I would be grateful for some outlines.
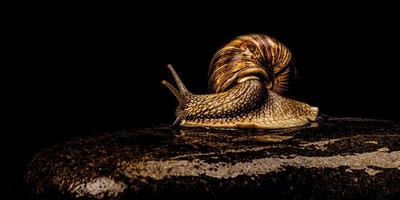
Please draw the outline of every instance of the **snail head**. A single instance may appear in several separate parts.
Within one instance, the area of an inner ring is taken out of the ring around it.
[[[173,126],[175,126],[180,123],[181,120],[185,118],[185,113],[184,111],[187,104],[186,102],[188,101],[191,94],[183,83],[182,81],[170,63],[169,65],[168,63],[167,67],[171,73],[176,83],[178,88],[177,88],[165,80],[164,79],[161,83],[167,87],[176,98],[177,99],[179,104],[176,111],[176,119],[173,124]]]

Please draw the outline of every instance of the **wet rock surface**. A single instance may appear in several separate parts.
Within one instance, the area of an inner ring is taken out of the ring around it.
[[[287,199],[394,199],[400,198],[400,124],[388,121],[352,118],[338,118],[328,117],[308,127],[273,131],[257,130],[232,130],[186,129],[174,130],[167,127],[157,127],[141,129],[130,129],[113,132],[98,133],[88,136],[73,139],[43,150],[36,155],[29,166],[26,176],[26,185],[32,198],[37,199],[156,199],[160,198],[188,199],[241,199],[245,198],[256,199],[276,198]]]

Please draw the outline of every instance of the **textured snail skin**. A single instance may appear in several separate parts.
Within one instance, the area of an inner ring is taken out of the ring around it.
[[[186,127],[244,128],[253,128],[272,129],[287,128],[305,125],[316,120],[318,113],[318,108],[310,105],[281,96],[281,93],[286,90],[290,76],[295,72],[294,66],[291,60],[291,55],[289,50],[279,42],[269,36],[252,34],[254,35],[249,35],[241,36],[229,43],[225,47],[218,51],[211,62],[209,74],[209,84],[211,91],[216,93],[203,95],[193,94],[188,91],[171,65],[167,65],[178,85],[178,89],[167,82],[163,80],[163,84],[167,86],[176,97],[179,103],[176,113],[177,118],[174,124]]]

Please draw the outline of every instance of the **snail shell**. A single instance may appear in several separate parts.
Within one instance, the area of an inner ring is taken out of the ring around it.
[[[212,94],[193,94],[189,92],[171,65],[167,65],[177,83],[178,89],[165,81],[161,82],[168,87],[178,100],[179,104],[176,111],[177,118],[173,124],[189,127],[247,128],[258,128],[271,129],[286,128],[304,125],[316,120],[318,113],[318,108],[304,103],[281,96],[283,92],[287,90],[290,79],[294,76],[296,71],[292,60],[290,51],[282,44],[272,37],[259,34],[252,34],[238,37],[227,44],[215,54],[211,62],[209,70],[209,87]]]
[[[291,59],[291,53],[284,45],[273,38],[265,35],[255,34],[238,37],[226,45],[215,54],[211,62],[209,70],[209,85],[211,92],[216,93],[225,91],[238,81],[249,76],[256,76],[270,89],[278,93],[281,93],[287,90],[290,77],[295,76],[295,68]]]

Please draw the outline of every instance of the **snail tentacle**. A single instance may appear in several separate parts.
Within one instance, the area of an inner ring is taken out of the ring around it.
[[[189,92],[184,84],[176,72],[171,64],[168,64],[167,67],[171,73],[176,83],[181,94],[185,95],[185,94],[189,93]]]
[[[184,98],[183,96],[178,89],[176,89],[173,85],[168,82],[164,80],[161,83],[167,87],[176,98],[180,104],[182,102]]]
[[[178,87],[178,89],[176,88],[171,84],[168,81],[164,80],[161,83],[167,87],[171,92],[175,96],[179,103],[182,103],[185,98],[185,96],[189,95],[190,93],[182,81],[179,76],[176,72],[171,64],[168,64],[167,67],[171,73]]]

